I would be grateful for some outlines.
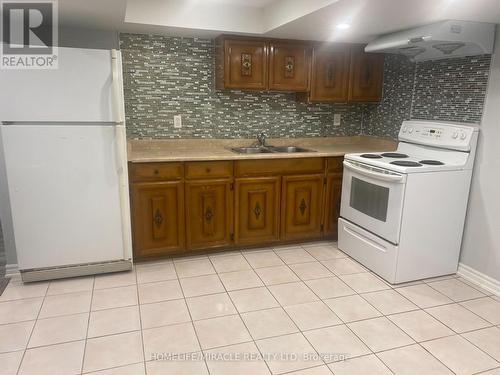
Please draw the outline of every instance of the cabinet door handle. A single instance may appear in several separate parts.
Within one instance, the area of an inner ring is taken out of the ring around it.
[[[242,53],[241,56],[241,75],[244,76],[252,76],[252,55],[248,53]]]
[[[293,56],[286,56],[285,59],[284,70],[285,68],[284,77],[287,78],[293,78],[294,76],[295,61],[295,57]]]
[[[205,220],[209,222],[211,221],[213,217],[213,213],[211,208],[209,207],[208,207],[205,212]]]
[[[257,220],[259,219],[260,215],[262,212],[262,210],[258,201],[255,206],[253,211],[254,211],[255,216]]]
[[[164,220],[162,215],[160,211],[158,210],[157,209],[154,215],[153,220],[153,221],[156,226],[160,227],[162,225],[163,221]]]
[[[307,210],[307,206],[305,202],[304,197],[301,201],[301,202],[299,206],[299,207],[302,217],[305,213],[306,208]]]

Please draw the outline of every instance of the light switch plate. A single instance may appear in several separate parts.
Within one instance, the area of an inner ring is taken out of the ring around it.
[[[333,123],[334,126],[340,126],[341,124],[341,114],[334,114]]]
[[[182,128],[182,119],[181,115],[174,115],[174,128]]]

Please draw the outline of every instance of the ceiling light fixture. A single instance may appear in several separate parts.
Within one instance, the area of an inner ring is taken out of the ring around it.
[[[347,23],[339,23],[341,24],[337,24],[336,27],[338,29],[344,30],[350,28],[351,25]]]

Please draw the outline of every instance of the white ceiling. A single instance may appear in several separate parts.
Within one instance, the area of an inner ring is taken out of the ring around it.
[[[297,39],[328,40],[351,42],[366,42],[381,34],[447,19],[455,19],[496,23],[500,23],[500,0],[82,0],[59,0],[60,24],[66,26],[146,33],[156,33],[172,35],[211,37],[223,33],[245,34]],[[340,23],[348,23],[352,26],[346,30],[340,30],[334,27]]]

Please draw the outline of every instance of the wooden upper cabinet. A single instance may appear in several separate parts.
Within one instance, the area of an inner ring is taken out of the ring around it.
[[[352,46],[351,51],[349,90],[348,100],[351,102],[373,102],[380,101],[382,96],[383,74],[384,57],[382,54],[364,53],[364,46]]]
[[[188,249],[209,248],[227,246],[231,245],[232,241],[233,203],[233,197],[230,178],[220,180],[208,180],[192,181],[186,182],[186,209],[187,245]]]
[[[183,183],[179,181],[173,181],[171,182],[145,183],[137,183],[131,185],[133,234],[134,252],[134,256],[138,258],[165,255],[183,250],[185,237],[184,210],[184,192]]]
[[[347,102],[348,96],[349,72],[349,62],[350,56],[348,46],[316,45],[313,51],[311,78],[311,88],[309,97],[309,101],[314,102]]]
[[[309,77],[311,54],[311,49],[310,45],[285,42],[270,42],[269,73],[269,89],[280,91],[293,91],[300,92],[309,90]]]
[[[255,39],[225,39],[223,36],[216,39],[216,85],[217,89],[239,89],[266,90],[268,87],[268,45],[266,41]]]

